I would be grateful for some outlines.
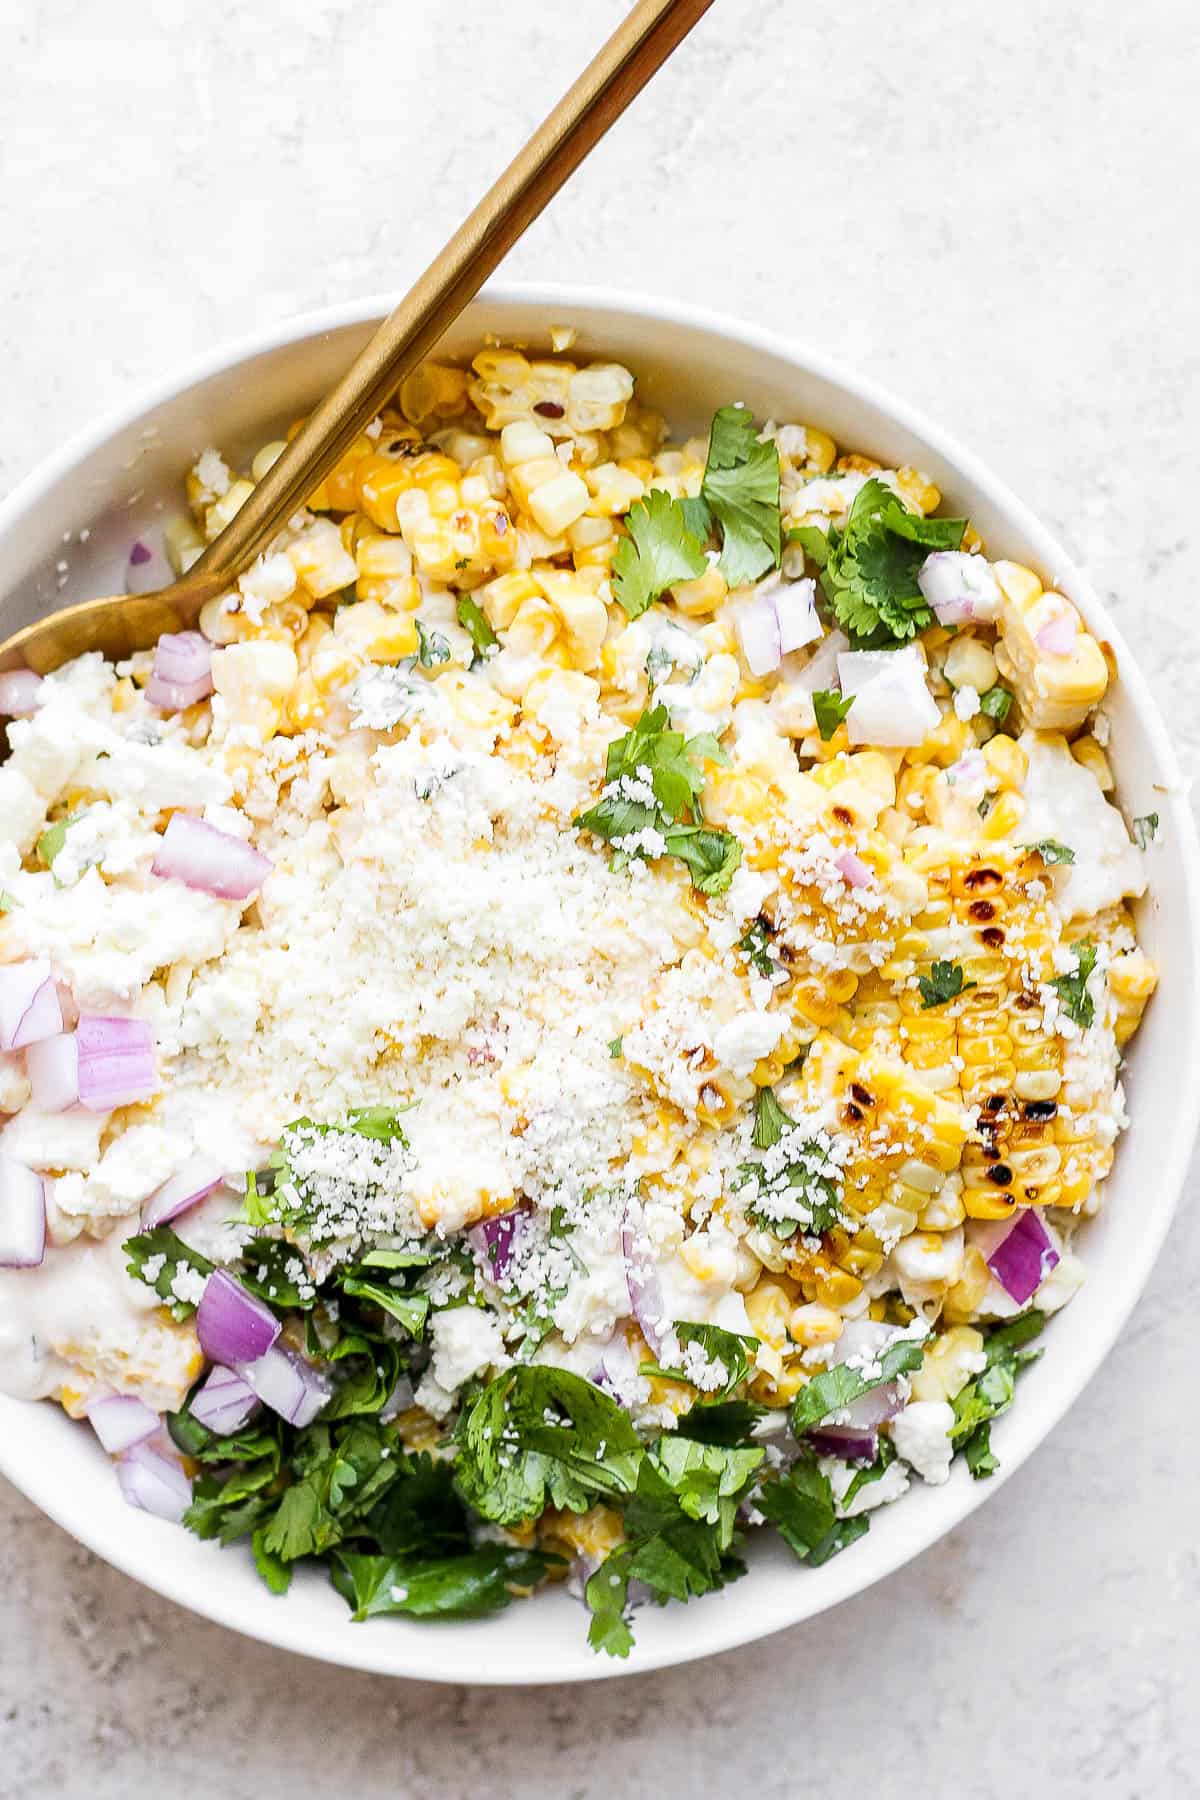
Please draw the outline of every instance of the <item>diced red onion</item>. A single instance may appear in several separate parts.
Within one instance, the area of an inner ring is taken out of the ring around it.
[[[990,567],[982,557],[961,552],[935,551],[928,556],[918,573],[917,580],[922,593],[942,625],[955,625],[975,620],[992,621],[998,616],[1002,598],[998,584]]]
[[[157,877],[178,879],[187,887],[222,899],[244,900],[260,888],[273,867],[272,863],[243,840],[190,815],[177,813],[171,817],[151,870]]]
[[[216,1365],[192,1398],[189,1409],[193,1417],[218,1436],[226,1436],[241,1429],[259,1408],[260,1402],[252,1388],[234,1369]]]
[[[737,628],[740,645],[747,665],[753,675],[761,676],[778,669],[782,655],[779,622],[773,602],[769,596],[757,597],[743,605],[737,614]]]
[[[162,711],[179,711],[207,697],[213,691],[212,668],[212,645],[199,631],[190,631],[177,634],[165,634],[156,645],[153,668],[146,690],[147,699]]]
[[[823,1426],[808,1430],[807,1440],[820,1455],[835,1457],[850,1461],[872,1462],[877,1454],[878,1442],[877,1433],[870,1429],[862,1429],[850,1426]]]
[[[780,584],[773,593],[773,602],[778,624],[781,649],[785,656],[818,640],[824,631],[817,611],[815,583],[810,577],[794,582]]]
[[[48,959],[36,959],[0,966],[0,1050],[11,1051],[56,1035],[63,1030],[62,1012]]]
[[[1067,612],[1060,612],[1041,626],[1036,633],[1036,641],[1038,648],[1049,654],[1068,655],[1073,651],[1077,636],[1076,624]]]
[[[191,1484],[179,1462],[163,1455],[146,1443],[139,1443],[127,1452],[117,1464],[117,1477],[124,1499],[131,1505],[172,1522],[180,1522],[192,1499]]]
[[[196,1152],[182,1169],[151,1195],[143,1209],[142,1224],[145,1229],[157,1226],[177,1217],[207,1197],[221,1184],[227,1171],[224,1164],[203,1152]]]
[[[28,669],[18,669],[0,673],[0,717],[25,717],[35,712],[41,703],[42,677]]]
[[[839,853],[834,860],[839,871],[852,888],[862,888],[870,884],[872,876],[869,866],[855,853],[848,849]]]
[[[40,1266],[44,1260],[46,1221],[44,1177],[0,1151],[0,1268],[30,1268]]]
[[[889,1382],[871,1389],[859,1396],[845,1408],[847,1428],[854,1430],[868,1430],[894,1416],[904,1406],[904,1393],[898,1382]]]
[[[157,1078],[153,1037],[150,1026],[144,1021],[128,1018],[81,1014],[76,1031],[80,1103],[90,1111],[108,1111],[144,1100],[154,1092]]]
[[[656,1356],[660,1354],[666,1332],[670,1322],[657,1269],[646,1251],[637,1247],[637,1234],[632,1224],[627,1222],[622,1226],[621,1243],[625,1267],[626,1281],[632,1312],[652,1353]]]
[[[76,1104],[79,1098],[79,1067],[77,1043],[73,1032],[64,1032],[29,1045],[25,1053],[26,1072],[31,1085],[34,1104],[42,1112],[60,1112]]]
[[[225,1270],[217,1269],[209,1275],[197,1309],[196,1326],[201,1348],[211,1361],[228,1365],[250,1363],[263,1356],[274,1343],[281,1329],[280,1323],[266,1303],[250,1293]]]
[[[994,1225],[973,1231],[972,1240],[982,1251],[988,1266],[997,1280],[1013,1300],[1022,1306],[1026,1303],[1060,1260],[1036,1208],[1022,1208],[1014,1220],[997,1221]]]
[[[487,1219],[470,1229],[466,1235],[473,1247],[485,1273],[498,1283],[502,1281],[530,1210],[528,1207],[519,1207]]]
[[[125,573],[125,592],[132,595],[150,592],[168,585],[173,578],[173,573],[163,551],[154,549],[143,540],[138,538],[131,547]]]
[[[839,679],[843,696],[854,695],[846,720],[851,745],[868,744],[885,747],[910,747],[920,744],[940,722],[940,712],[927,685],[924,663],[917,647],[913,645],[889,652],[848,652],[838,656]]]
[[[330,1391],[327,1381],[309,1363],[285,1350],[279,1345],[275,1345],[256,1360],[239,1363],[236,1370],[265,1404],[294,1425],[302,1427],[312,1422],[328,1400]]]
[[[821,642],[807,663],[794,679],[796,684],[811,693],[818,690],[831,691],[839,686],[838,665],[840,656],[849,651],[849,639],[839,630],[833,630]]]
[[[86,1414],[104,1449],[111,1455],[119,1455],[154,1435],[162,1424],[159,1415],[138,1398],[130,1395],[113,1394],[92,1401],[86,1408]]]

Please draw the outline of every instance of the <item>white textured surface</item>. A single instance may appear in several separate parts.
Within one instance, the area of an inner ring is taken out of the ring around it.
[[[718,0],[709,19],[511,260],[506,273],[641,285],[748,316],[824,346],[911,397],[993,462],[1085,562],[1140,653],[1191,771],[1200,742],[1193,692],[1200,633],[1194,578],[1200,247],[1187,201],[1200,182],[1199,55],[1188,0],[1014,0],[919,7],[846,0],[833,12],[795,0]],[[0,1793],[126,1800],[211,1786],[233,1800],[269,1793],[579,1799],[607,1796],[853,1794],[1144,1800],[1196,1794],[1200,1732],[1194,1652],[1200,1590],[1190,1418],[1200,1235],[1186,1211],[1124,1343],[1055,1436],[979,1516],[914,1565],[831,1616],[723,1660],[600,1688],[512,1693],[425,1688],[319,1669],[198,1622],[94,1561],[7,1487],[0,1496]],[[0,87],[0,328],[6,379],[0,418],[0,490],[88,417],[206,344],[325,300],[404,284],[623,10],[617,0],[286,3],[5,0]]]

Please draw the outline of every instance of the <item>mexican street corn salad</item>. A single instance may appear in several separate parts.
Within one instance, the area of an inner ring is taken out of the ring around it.
[[[585,1603],[596,1648],[627,1655],[640,1606],[701,1596],[740,1575],[746,1538],[769,1527],[810,1567],[845,1549],[910,1485],[996,1469],[990,1422],[1008,1407],[1043,1323],[1083,1282],[1076,1230],[1098,1208],[1125,1116],[1118,1066],[1156,980],[1129,913],[1157,821],[1117,811],[1102,703],[1115,670],[1068,598],[986,548],[922,473],[842,453],[817,425],[758,420],[731,395],[701,436],[673,442],[623,366],[571,360],[568,328],[543,359],[489,341],[466,367],[429,363],[408,380],[260,561],[186,631],[117,666],[88,655],[50,675],[0,675],[8,742],[0,790],[0,1387],[90,1421],[131,1504],[248,1551],[277,1594],[302,1562],[322,1564],[356,1616],[475,1617],[559,1579]],[[208,448],[186,478],[189,512],[165,533],[173,566],[184,569],[241,505],[284,446],[271,442],[241,474]],[[158,546],[136,543],[129,581],[156,583]]]

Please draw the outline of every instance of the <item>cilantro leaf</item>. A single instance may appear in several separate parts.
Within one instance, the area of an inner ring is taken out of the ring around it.
[[[771,936],[767,924],[760,918],[755,920],[738,943],[738,948],[758,973],[765,978],[772,978],[779,966],[771,953]]]
[[[1075,969],[1070,973],[1055,978],[1051,984],[1057,991],[1067,1016],[1083,1029],[1089,1029],[1093,1025],[1095,1014],[1095,1002],[1086,985],[1096,966],[1097,952],[1095,943],[1089,939],[1081,939],[1073,947],[1075,954]]]
[[[976,986],[975,982],[965,982],[961,965],[948,961],[934,961],[928,976],[919,976],[918,985],[922,1000],[922,1010],[928,1010],[945,1004]]]
[[[630,619],[636,619],[677,582],[693,579],[705,572],[707,562],[702,545],[689,530],[681,504],[663,490],[654,488],[631,508],[624,521],[628,535],[621,539],[613,556],[614,595]]]
[[[607,1047],[610,1058],[615,1060],[621,1058],[623,1051],[623,1036],[620,1035],[609,1041]]]
[[[64,846],[68,829],[81,818],[81,813],[77,811],[49,826],[38,837],[35,844],[35,853],[39,861],[48,869],[52,869],[54,861]]]
[[[130,1275],[152,1287],[177,1320],[183,1321],[195,1311],[196,1302],[181,1299],[173,1293],[171,1285],[181,1267],[205,1276],[212,1272],[214,1265],[199,1253],[185,1244],[169,1226],[163,1225],[123,1241],[122,1248],[128,1257],[127,1270]],[[146,1264],[160,1257],[164,1260],[151,1274],[146,1271]]]
[[[751,1142],[756,1149],[768,1150],[780,1141],[792,1122],[778,1102],[772,1088],[768,1086],[759,1089],[756,1098],[754,1123]]]
[[[334,1554],[331,1574],[335,1586],[351,1606],[355,1621],[396,1614],[420,1618],[476,1618],[491,1615],[508,1605],[516,1591],[535,1588],[557,1559],[513,1545],[487,1544],[456,1556],[426,1559],[402,1559],[337,1550]]]
[[[842,530],[830,526],[820,582],[836,618],[858,647],[889,648],[904,643],[935,620],[916,578],[930,549],[959,549],[967,521],[925,518],[909,511],[882,480],[868,479],[855,497]],[[806,552],[812,554],[809,541],[803,540]]]
[[[1135,818],[1132,822],[1132,836],[1137,848],[1144,851],[1157,837],[1159,829],[1159,814],[1155,811]],[[3,896],[0,896],[0,910],[4,910],[3,905]]]
[[[347,1274],[338,1278],[342,1292],[352,1297],[367,1299],[394,1319],[416,1340],[422,1337],[429,1309],[429,1298],[427,1294],[409,1294],[382,1283]]]
[[[835,1524],[836,1512],[829,1478],[819,1469],[815,1454],[806,1450],[787,1472],[764,1484],[755,1504],[799,1558],[806,1559],[812,1550],[825,1539]]]
[[[675,826],[665,834],[667,853],[678,857],[689,869],[693,887],[699,892],[715,898],[726,892],[742,859],[742,846],[738,838],[728,831],[694,825]]]
[[[290,1586],[293,1572],[292,1567],[279,1556],[267,1548],[265,1527],[259,1527],[252,1532],[251,1543],[256,1569],[267,1587],[275,1595],[285,1594]]]
[[[717,411],[712,422],[707,463],[701,486],[701,498],[721,526],[723,541],[720,566],[730,587],[744,586],[781,562],[780,472],[777,447],[773,441],[759,442],[752,414],[743,406],[724,406]]]
[[[281,1135],[279,1148],[271,1157],[268,1171],[248,1174],[244,1218],[257,1227],[277,1225],[313,1245],[323,1245],[344,1237],[359,1238],[369,1223],[395,1147],[406,1153],[408,1144],[397,1109],[380,1106],[352,1109],[344,1120],[320,1124],[305,1116],[288,1123]],[[322,1139],[363,1138],[377,1150],[348,1157],[346,1170],[331,1181],[325,1172]]]
[[[445,636],[435,630],[427,629],[419,617],[415,621],[418,640],[418,661],[422,667],[427,669],[450,660],[451,652],[450,646]]]
[[[610,1498],[633,1492],[643,1451],[627,1415],[613,1399],[583,1377],[550,1366],[516,1365],[489,1383],[461,1416],[456,1435],[459,1444],[455,1486],[463,1499],[482,1517],[498,1524],[514,1525],[538,1516],[548,1502],[579,1511],[587,1510],[597,1497]]]
[[[1057,840],[1051,839],[1045,839],[1018,847],[1036,852],[1047,866],[1074,864],[1075,854],[1073,849]]]
[[[843,1495],[841,1503],[844,1510],[848,1509],[856,1496],[863,1488],[881,1479],[896,1457],[896,1451],[890,1437],[880,1436],[877,1441],[877,1452],[873,1461],[858,1468]]]
[[[870,1519],[867,1513],[851,1517],[839,1518],[826,1536],[809,1554],[806,1560],[811,1567],[819,1567],[869,1532]]]
[[[985,1342],[986,1367],[962,1389],[953,1402],[954,1420],[950,1434],[953,1445],[963,1452],[973,1478],[981,1480],[991,1475],[999,1465],[990,1447],[990,1422],[1011,1407],[1019,1374],[1041,1354],[1025,1347],[1042,1331],[1046,1315],[1033,1308],[1008,1323],[989,1332]]]
[[[456,602],[456,612],[459,623],[468,634],[474,648],[473,664],[484,659],[498,647],[499,641],[478,604],[467,596],[459,596]]]
[[[996,684],[982,693],[979,697],[980,711],[997,723],[1001,723],[1008,717],[1013,701],[1013,693],[1002,684]]]
[[[13,896],[5,890],[0,889],[0,916],[8,913],[17,908],[19,904]]]
[[[826,532],[815,526],[800,526],[789,529],[786,540],[799,544],[808,558],[822,571],[826,568],[831,552],[830,537]]]
[[[843,696],[833,690],[815,690],[812,695],[813,707],[819,733],[822,741],[829,741],[847,716],[854,699],[853,695]]]
[[[597,1651],[622,1659],[627,1658],[634,1643],[633,1634],[626,1617],[629,1578],[628,1567],[631,1551],[620,1549],[610,1554],[588,1579],[584,1592],[585,1601],[592,1616],[588,1633],[588,1644]]]
[[[748,1400],[730,1400],[700,1401],[680,1418],[675,1428],[677,1436],[693,1438],[704,1443],[733,1447],[745,1442],[767,1409]]]
[[[861,1395],[920,1367],[923,1359],[923,1343],[903,1337],[892,1341],[875,1357],[872,1366],[878,1369],[878,1374],[869,1374],[845,1364],[837,1364],[815,1375],[797,1394],[791,1409],[791,1428],[798,1439],[810,1427],[818,1424],[830,1414],[848,1406]]]
[[[676,1326],[676,1335],[682,1345],[699,1344],[703,1359],[716,1382],[714,1387],[704,1387],[704,1392],[712,1395],[714,1404],[728,1399],[751,1377],[749,1352],[758,1347],[759,1339],[730,1331],[709,1323],[681,1321]],[[668,1368],[654,1363],[643,1363],[640,1371],[694,1386],[701,1386],[687,1369]]]

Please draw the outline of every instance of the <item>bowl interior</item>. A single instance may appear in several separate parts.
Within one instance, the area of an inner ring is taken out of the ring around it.
[[[843,446],[925,469],[942,489],[949,512],[970,514],[992,552],[1028,562],[1074,598],[1095,632],[1114,646],[1122,676],[1108,703],[1120,801],[1128,817],[1158,811],[1163,827],[1147,858],[1152,891],[1140,908],[1139,929],[1146,950],[1169,970],[1132,1050],[1125,1079],[1132,1125],[1119,1149],[1104,1213],[1085,1230],[1086,1286],[1048,1334],[1046,1356],[1024,1379],[1020,1402],[993,1433],[1002,1471],[988,1483],[973,1483],[961,1465],[944,1489],[914,1488],[901,1504],[875,1514],[870,1536],[818,1571],[801,1568],[775,1540],[752,1546],[750,1576],[699,1605],[641,1612],[634,1654],[626,1665],[593,1656],[585,1645],[585,1614],[560,1590],[487,1622],[430,1628],[398,1620],[355,1626],[323,1576],[300,1576],[285,1602],[265,1591],[242,1550],[220,1551],[126,1506],[93,1435],[54,1409],[0,1398],[0,1470],[93,1551],[159,1591],[233,1628],[302,1653],[381,1672],[445,1680],[521,1683],[593,1678],[677,1662],[732,1646],[815,1614],[891,1571],[947,1531],[999,1486],[1039,1442],[1094,1372],[1146,1281],[1182,1185],[1200,1103],[1197,1075],[1198,885],[1194,827],[1169,742],[1151,696],[1105,611],[1059,547],[1007,490],[939,432],[868,385],[766,335],[700,314],[553,290],[497,290],[480,297],[449,334],[445,349],[459,356],[489,331],[546,353],[551,325],[570,324],[579,332],[572,356],[612,358],[634,369],[642,396],[684,431],[703,427],[717,405],[740,399],[762,416],[820,424]],[[0,507],[0,638],[57,604],[120,590],[130,543],[157,532],[182,505],[182,471],[210,443],[237,462],[275,434],[325,390],[365,339],[383,306],[364,303],[212,358],[65,448]]]

